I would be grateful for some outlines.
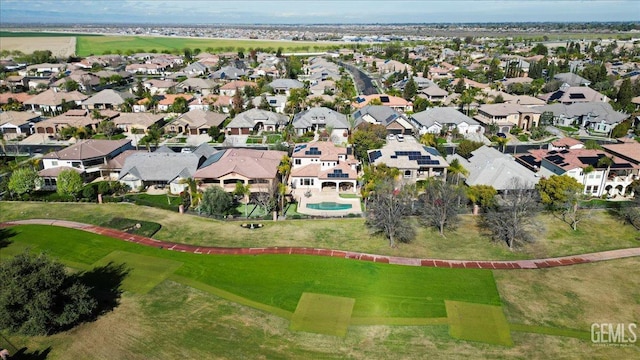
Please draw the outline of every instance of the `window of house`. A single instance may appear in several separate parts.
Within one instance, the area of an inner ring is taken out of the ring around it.
[[[58,161],[52,161],[52,166],[58,166]]]
[[[411,171],[409,170],[405,170],[404,173],[404,177],[406,178],[410,178],[411,176]]]
[[[592,186],[586,186],[586,192],[589,193],[591,192]]]
[[[294,162],[295,165],[301,165],[301,159],[295,159]]]
[[[597,193],[598,191],[599,186],[593,186],[593,190],[592,193]]]

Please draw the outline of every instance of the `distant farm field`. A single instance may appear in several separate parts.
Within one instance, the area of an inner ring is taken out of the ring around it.
[[[325,50],[335,44],[314,42],[281,41],[259,40],[221,39],[204,39],[148,36],[105,36],[93,37],[78,36],[77,41],[77,56],[98,55],[108,53],[147,52],[154,51],[161,52],[167,50],[171,52],[181,52],[185,48],[205,50],[216,52],[235,52],[242,48],[245,52],[252,48],[270,49],[274,52],[281,47],[284,52],[308,52]]]
[[[76,48],[76,37],[70,36],[50,37],[52,36],[45,36],[41,37],[0,37],[0,51],[6,50],[9,51],[20,51],[25,54],[29,54],[39,50],[50,50],[55,57],[67,57],[75,54]]]

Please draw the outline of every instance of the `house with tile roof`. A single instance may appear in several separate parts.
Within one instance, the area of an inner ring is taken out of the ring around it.
[[[219,90],[220,95],[227,96],[234,96],[237,90],[244,91],[245,87],[247,86],[255,88],[256,92],[258,90],[258,86],[256,82],[243,81],[239,80],[235,80],[227,83],[221,86]]]
[[[199,110],[208,111],[212,110],[228,114],[233,107],[233,98],[229,96],[219,95],[213,95],[211,94],[207,96],[203,96],[195,97],[189,104],[189,110]]]
[[[353,108],[360,109],[370,104],[372,100],[379,101],[380,105],[386,106],[398,111],[403,112],[408,112],[413,111],[413,103],[404,99],[400,97],[383,94],[373,94],[369,95],[362,95],[358,96],[352,104]]]
[[[176,88],[179,92],[200,94],[204,96],[210,95],[215,93],[215,89],[217,88],[218,84],[215,83],[215,81],[209,79],[195,78],[189,78],[176,85]]]
[[[196,61],[186,66],[182,71],[190,77],[194,77],[201,76],[207,73],[208,73],[209,69],[206,65],[203,64],[198,61]]]
[[[270,111],[254,108],[241,113],[237,114],[225,128],[227,135],[248,135],[254,132],[258,133],[262,131],[281,131],[283,127],[287,125],[290,117]]]
[[[631,184],[638,176],[639,166],[628,161],[622,157],[612,156],[603,150],[589,149],[582,148],[569,150],[549,150],[539,149],[529,150],[528,154],[517,156],[518,161],[533,170],[538,170],[540,176],[565,175],[572,177],[584,186],[583,194],[595,197],[606,195],[610,197],[627,194],[631,189]],[[608,158],[612,161],[611,166],[603,162],[602,158]],[[587,167],[593,170],[586,173]]]
[[[569,137],[563,137],[565,138],[556,139],[549,143],[548,150],[567,150],[580,149],[584,148],[584,143],[579,140]]]
[[[400,172],[401,182],[414,184],[418,181],[434,177],[442,179],[446,179],[447,169],[449,165],[436,149],[422,145],[414,137],[407,137],[403,142],[396,139],[391,139],[381,148],[367,151],[368,159],[370,164],[378,165],[385,164],[390,167],[397,168]]]
[[[585,86],[571,86],[565,82],[557,91],[540,95],[537,97],[550,104],[556,102],[563,104],[587,103],[594,102],[601,102],[605,103],[610,100],[608,97],[600,93],[595,90]]]
[[[164,94],[158,102],[157,109],[159,111],[169,112],[170,108],[174,103],[177,98],[184,98],[187,102],[187,104],[192,101],[194,97],[190,94]]]
[[[214,112],[199,110],[191,110],[176,118],[165,126],[165,131],[171,133],[185,134],[192,135],[207,134],[209,129],[213,127],[220,128],[225,120],[227,119],[228,115]]]
[[[455,108],[447,107],[433,107],[421,112],[415,113],[409,118],[414,126],[418,129],[419,134],[430,133],[439,134],[443,131],[450,131],[453,129],[457,129],[459,133],[463,135],[473,133],[484,133],[484,129],[480,123],[463,114]]]
[[[54,89],[49,89],[30,98],[24,101],[24,106],[34,112],[41,114],[45,113],[52,114],[58,114],[64,110],[63,102],[72,103],[74,107],[78,107],[89,97],[77,91],[66,92],[64,91],[58,91]]]
[[[111,89],[105,89],[101,91],[82,102],[82,107],[89,110],[96,109],[118,109],[125,103],[127,99],[136,99],[135,95],[127,92],[122,92]]]
[[[67,168],[73,168],[83,175],[84,181],[90,181],[100,176],[103,176],[102,172],[107,166],[107,162],[126,150],[132,149],[131,140],[126,139],[118,140],[106,140],[91,139],[79,141],[75,144],[58,151],[45,154],[42,158],[43,169],[40,176],[50,179],[45,184],[49,186],[55,186],[55,179],[60,172]]]
[[[517,104],[499,103],[501,104],[483,104],[478,109],[478,114],[473,119],[481,123],[487,130],[490,125],[496,124],[499,128],[499,132],[508,133],[514,127],[518,127],[524,130],[528,130],[538,125],[540,116],[542,112],[536,109]]]
[[[126,134],[145,134],[153,125],[159,126],[164,122],[166,114],[140,113],[119,113],[117,117],[113,118],[112,121],[116,127],[122,130]]]
[[[103,119],[99,119],[94,117],[91,112],[86,109],[74,109],[57,116],[43,120],[35,124],[35,132],[39,134],[44,134],[51,135],[58,134],[62,128],[66,127],[83,128],[87,128],[92,130],[96,130],[98,125]],[[105,111],[100,114],[108,119],[110,119],[116,115],[111,114],[104,114]]]
[[[292,168],[289,178],[289,183],[292,189],[314,189],[318,190],[333,189],[336,191],[349,192],[357,192],[358,169],[360,162],[349,152],[347,148],[336,146],[333,142],[317,141],[315,142],[295,144],[291,157]]]
[[[250,149],[240,148],[229,148],[231,149],[221,150],[211,155],[200,167],[192,177],[201,183],[200,188],[205,189],[210,186],[219,186],[228,192],[234,192],[237,182],[248,185],[252,194],[263,192],[267,192],[279,182],[278,167],[283,158],[287,153],[282,151]]]
[[[0,133],[4,134],[5,138],[9,140],[19,136],[29,136],[35,132],[34,124],[40,121],[40,115],[28,112],[8,111],[0,112]]]

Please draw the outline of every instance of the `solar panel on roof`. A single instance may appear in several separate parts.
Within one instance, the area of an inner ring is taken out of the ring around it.
[[[570,99],[586,99],[586,97],[581,93],[571,93],[569,96]]]
[[[390,101],[389,97],[387,96],[380,96],[380,101],[383,103],[389,103]]]
[[[370,162],[374,162],[379,158],[382,156],[381,151],[377,150],[370,152],[369,155]]]

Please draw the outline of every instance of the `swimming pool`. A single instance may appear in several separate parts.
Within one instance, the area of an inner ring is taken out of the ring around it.
[[[319,203],[311,203],[307,204],[307,208],[317,210],[347,210],[352,208],[352,204],[343,204],[332,202],[323,202]]]

